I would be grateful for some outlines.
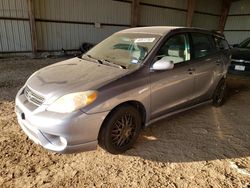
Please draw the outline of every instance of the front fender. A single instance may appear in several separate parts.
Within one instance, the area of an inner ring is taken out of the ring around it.
[[[103,87],[98,89],[98,96],[95,102],[89,106],[85,107],[87,108],[82,109],[82,111],[88,114],[110,111],[117,106],[122,103],[129,101],[137,101],[141,103],[144,107],[146,111],[146,116],[149,117],[150,111],[150,87],[149,78],[147,72],[141,71],[137,71],[133,74],[130,74]]]

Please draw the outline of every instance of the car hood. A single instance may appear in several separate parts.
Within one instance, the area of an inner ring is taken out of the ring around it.
[[[233,48],[232,51],[232,59],[243,60],[250,60],[250,49],[244,48]]]
[[[103,85],[107,84],[110,81],[118,78],[128,73],[128,70],[122,69],[115,67],[100,64],[92,62],[77,58],[71,59],[54,64],[41,69],[33,74],[26,83],[30,89],[37,93],[45,98],[45,103],[49,104],[59,97],[69,93],[97,89]]]

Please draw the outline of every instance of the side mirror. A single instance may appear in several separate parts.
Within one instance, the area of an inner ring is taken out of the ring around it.
[[[239,47],[239,44],[233,44],[233,48],[238,47]]]
[[[167,57],[165,57],[161,58],[160,60],[158,60],[152,65],[151,70],[159,71],[160,70],[170,70],[174,68],[174,63],[166,58]]]

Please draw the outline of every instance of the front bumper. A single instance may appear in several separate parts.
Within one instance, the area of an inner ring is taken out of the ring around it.
[[[96,149],[97,143],[98,134],[103,121],[109,112],[104,112],[93,114],[86,114],[81,111],[77,111],[72,113],[66,114],[52,112],[46,111],[47,105],[42,105],[38,107],[28,101],[22,92],[23,88],[17,93],[16,99],[16,105],[15,109],[18,121],[22,129],[31,140],[49,150],[60,153],[70,153],[83,151],[87,151]]]

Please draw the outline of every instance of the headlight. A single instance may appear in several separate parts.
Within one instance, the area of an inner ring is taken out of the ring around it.
[[[94,102],[97,97],[97,92],[95,91],[87,91],[83,92],[80,92],[68,94],[58,99],[47,108],[48,111],[50,111],[62,113],[69,113],[79,109]]]

